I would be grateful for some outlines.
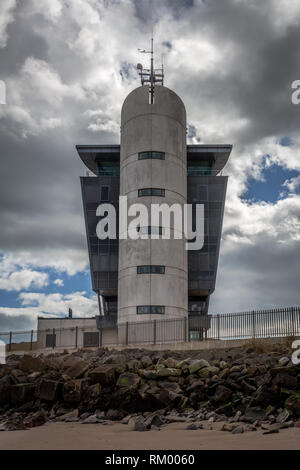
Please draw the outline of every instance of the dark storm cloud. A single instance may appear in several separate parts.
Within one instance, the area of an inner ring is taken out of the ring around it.
[[[239,228],[247,219],[249,208],[241,204],[238,194],[254,166],[260,163],[254,151],[266,151],[260,141],[274,135],[278,140],[289,134],[299,134],[300,107],[291,105],[291,81],[300,78],[300,8],[289,21],[282,3],[282,16],[275,11],[276,2],[244,2],[233,0],[184,1],[176,0],[137,0],[130,2],[104,2],[108,8],[101,7],[102,3],[77,0],[73,2],[45,2],[48,6],[43,13],[40,2],[25,2],[18,2],[13,21],[7,28],[8,38],[6,47],[0,49],[0,78],[7,80],[8,106],[0,109],[0,149],[1,165],[0,210],[1,216],[0,249],[13,255],[27,249],[37,265],[42,252],[41,266],[46,266],[45,257],[54,258],[58,256],[72,257],[72,267],[76,272],[76,259],[81,256],[77,269],[82,269],[82,257],[87,256],[79,179],[86,171],[76,152],[75,144],[119,143],[119,112],[125,95],[138,85],[135,69],[138,60],[137,47],[146,47],[153,24],[158,60],[162,51],[166,57],[166,85],[175,90],[185,102],[189,123],[189,137],[207,143],[224,141],[235,145],[228,165],[229,181],[226,221],[224,251],[221,258],[217,289],[212,299],[212,307],[219,311],[248,308],[249,304],[266,306],[297,302],[299,270],[296,262],[299,252],[299,241],[287,241],[287,247],[270,244],[265,227],[260,238],[251,233],[245,235],[254,243],[242,245],[229,240],[230,236],[243,237]],[[0,316],[2,324],[21,327],[27,320],[22,317]],[[47,11],[55,5],[61,5],[61,11]],[[295,206],[293,217],[299,219],[299,208]],[[289,10],[295,8],[296,2],[287,2]],[[300,148],[296,138],[295,153]]]

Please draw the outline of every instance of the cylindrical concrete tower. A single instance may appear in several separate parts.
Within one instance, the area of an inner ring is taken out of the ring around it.
[[[155,86],[154,104],[149,104],[149,87],[141,86],[130,93],[125,100],[122,108],[121,125],[120,195],[128,198],[128,208],[134,203],[143,204],[149,209],[149,225],[140,229],[142,233],[164,233],[164,226],[153,227],[150,217],[152,204],[166,204],[170,207],[175,203],[179,204],[183,214],[183,206],[187,201],[186,121],[186,112],[182,100],[171,90],[163,86]],[[185,247],[186,240],[183,235],[178,239],[174,239],[174,231],[173,216],[171,216],[171,239],[152,239],[150,234],[147,240],[119,239],[118,315],[118,323],[188,317],[187,254]]]

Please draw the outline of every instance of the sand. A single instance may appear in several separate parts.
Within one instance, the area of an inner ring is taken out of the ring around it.
[[[215,430],[185,430],[185,423],[173,423],[159,430],[152,430],[145,432],[130,431],[126,425],[119,423],[113,423],[105,425],[99,424],[63,423],[48,423],[43,426],[24,431],[0,432],[0,450],[300,450],[300,428],[281,429],[279,434],[264,435],[262,430],[236,435],[220,430],[221,423],[214,423]]]

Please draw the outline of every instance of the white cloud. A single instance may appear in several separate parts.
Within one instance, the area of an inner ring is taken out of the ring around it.
[[[42,288],[48,286],[48,275],[45,273],[29,270],[31,269],[21,269],[21,270],[14,272],[9,273],[5,272],[0,273],[0,289],[11,291],[20,291],[25,289],[34,288]]]
[[[0,11],[0,48],[4,48],[6,46],[8,37],[7,32],[7,26],[14,21],[14,12],[16,5],[16,0],[6,0],[1,2]]]
[[[60,287],[64,286],[64,284],[63,280],[58,278],[59,279],[55,279],[53,282],[53,284],[58,285],[56,286]]]

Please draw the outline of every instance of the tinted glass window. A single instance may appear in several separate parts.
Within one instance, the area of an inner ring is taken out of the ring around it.
[[[108,201],[109,199],[109,186],[102,186],[101,189],[101,201]]]
[[[137,314],[164,314],[165,312],[165,307],[163,306],[137,306]]]
[[[165,272],[165,266],[151,265],[145,265],[141,266],[138,266],[137,269],[137,274],[164,274]]]
[[[139,189],[138,191],[138,195],[139,197],[148,196],[160,196],[164,197],[165,195],[165,191],[164,189],[156,188],[147,188],[143,189]]]
[[[159,159],[164,160],[165,158],[165,154],[164,152],[148,151],[146,152],[140,152],[138,156],[139,161],[140,160],[147,159]]]

